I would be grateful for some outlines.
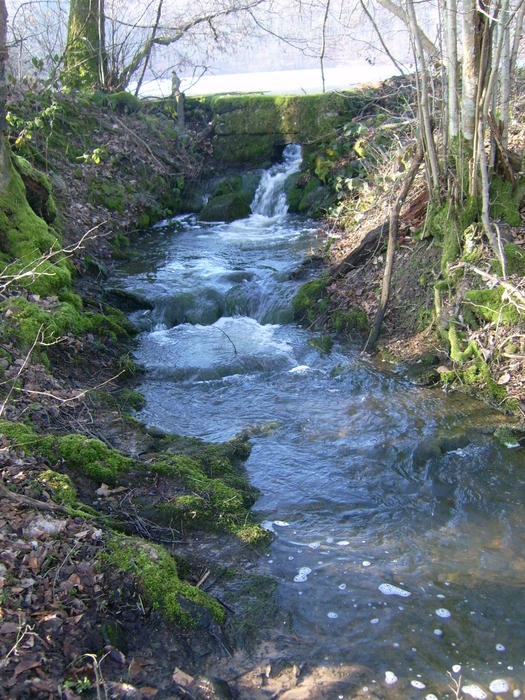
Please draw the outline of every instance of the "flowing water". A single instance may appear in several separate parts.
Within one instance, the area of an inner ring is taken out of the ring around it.
[[[523,596],[525,573],[525,458],[523,449],[509,449],[494,440],[491,428],[498,419],[477,402],[413,386],[404,375],[380,369],[359,355],[357,347],[336,345],[330,355],[321,355],[309,343],[314,334],[292,323],[291,300],[299,285],[292,275],[316,240],[314,224],[288,214],[282,188],[285,177],[300,166],[299,147],[287,147],[284,162],[264,174],[249,218],[229,224],[205,224],[184,216],[151,231],[144,239],[143,255],[120,270],[116,284],[149,301],[152,309],[132,315],[141,330],[136,358],[147,370],[140,388],[148,402],[140,418],[167,431],[221,441],[254,426],[253,451],[246,465],[251,481],[262,492],[254,513],[276,536],[268,552],[261,557],[256,569],[277,579],[283,634],[289,630],[303,659],[330,667],[351,663],[365,669],[359,696],[406,698],[457,697],[447,686],[461,675],[465,698],[490,696],[519,697],[525,680],[525,608]],[[318,697],[344,697],[326,690]]]

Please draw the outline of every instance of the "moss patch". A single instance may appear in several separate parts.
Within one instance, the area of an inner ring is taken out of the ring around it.
[[[77,493],[76,489],[68,475],[49,469],[41,473],[38,478],[39,482],[50,490],[52,499],[57,503],[64,505],[73,506],[76,501]]]
[[[107,551],[104,557],[105,562],[123,572],[132,572],[141,591],[154,609],[159,609],[168,620],[184,627],[195,627],[203,613],[202,609],[207,610],[218,623],[224,622],[225,614],[219,603],[198,588],[179,578],[176,560],[160,545],[154,545],[138,538],[113,536],[107,544]],[[194,605],[188,605],[185,601]]]
[[[519,323],[520,319],[519,312],[513,303],[507,298],[507,294],[503,287],[497,287],[493,289],[471,290],[466,293],[462,306],[463,315],[466,321],[471,325],[475,327],[487,322],[495,322],[501,324],[510,324]]]
[[[490,203],[491,201],[490,211],[491,217],[495,219],[503,219],[511,226],[518,227],[521,222],[521,218],[519,210],[519,201],[516,201],[513,188],[511,183],[495,175],[491,180],[490,189]]]
[[[320,278],[306,283],[300,287],[292,302],[295,320],[314,322],[319,319],[320,315],[326,311],[328,302],[326,298],[326,292],[329,282],[328,278]]]
[[[64,287],[70,287],[72,279],[72,265],[60,252],[60,242],[43,219],[37,216],[27,201],[25,188],[20,176],[14,169],[10,168],[7,185],[3,194],[0,195],[0,249],[15,259],[9,269],[10,273],[29,273],[20,281],[19,285],[43,296],[54,294]],[[41,256],[53,253],[49,259],[43,260]]]
[[[10,439],[26,453],[41,456],[53,464],[63,460],[67,467],[98,483],[116,484],[122,475],[130,470],[135,463],[132,459],[124,456],[116,450],[108,447],[98,439],[90,438],[77,434],[72,434],[63,436],[39,435],[30,427],[25,424],[2,420],[0,424],[0,432]]]

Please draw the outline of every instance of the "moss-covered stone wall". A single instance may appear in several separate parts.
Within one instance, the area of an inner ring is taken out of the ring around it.
[[[358,113],[363,106],[366,90],[357,90],[348,92],[313,95],[265,95],[261,94],[239,95],[214,95],[187,99],[187,109],[190,115],[203,110],[214,124],[213,148],[215,160],[228,165],[265,165],[279,157],[284,145],[298,142],[306,148],[326,139]]]

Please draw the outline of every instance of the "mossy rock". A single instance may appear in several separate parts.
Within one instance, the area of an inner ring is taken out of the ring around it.
[[[289,211],[292,213],[298,213],[300,204],[304,194],[304,187],[302,186],[303,174],[298,172],[289,176],[285,182],[284,189],[288,204]]]
[[[211,198],[201,211],[200,215],[200,219],[204,221],[223,221],[227,222],[248,217],[251,212],[250,206],[246,201],[243,196],[237,193],[230,193]]]
[[[10,166],[5,188],[0,197],[0,250],[12,257],[13,261],[9,269],[10,274],[23,272],[28,274],[19,281],[18,285],[29,289],[33,292],[45,296],[53,295],[63,288],[71,286],[73,268],[71,262],[60,253],[61,245],[55,234],[50,230],[46,222],[35,213],[28,203],[24,183],[18,173]],[[46,261],[43,256],[55,251]]]
[[[301,286],[295,296],[292,303],[295,319],[301,321],[315,322],[321,314],[325,312],[327,306],[326,293],[329,282],[328,278],[319,278],[321,279],[312,280]]]
[[[34,212],[48,223],[52,223],[55,219],[57,214],[56,204],[52,195],[52,190],[49,178],[42,172],[36,169],[29,161],[22,157],[13,154],[13,163],[16,169],[21,176],[25,186],[27,200]]]
[[[160,545],[155,545],[138,538],[114,536],[107,543],[106,551],[102,557],[103,562],[125,573],[132,573],[141,592],[145,597],[147,603],[154,609],[158,609],[167,620],[183,627],[196,628],[207,611],[219,624],[225,621],[225,612],[220,604],[200,589],[180,579],[176,560]]]

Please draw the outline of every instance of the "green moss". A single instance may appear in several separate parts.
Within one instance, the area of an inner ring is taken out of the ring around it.
[[[247,444],[240,440],[222,446],[204,445],[199,441],[194,441],[183,438],[172,442],[179,447],[185,447],[190,454],[164,454],[162,458],[149,466],[151,471],[165,477],[177,479],[188,489],[189,493],[162,504],[158,507],[156,516],[163,522],[173,522],[174,526],[181,522],[231,533],[243,540],[252,543],[268,542],[268,533],[253,522],[249,510],[258,496],[258,491],[251,487],[247,479],[231,462],[236,457],[245,459],[247,455],[239,451],[240,445]]]
[[[127,409],[131,409],[137,411],[141,410],[145,406],[146,402],[144,396],[140,392],[131,390],[122,390],[119,395],[119,399],[120,403],[123,407]]]
[[[311,338],[308,342],[310,346],[317,350],[322,354],[329,354],[333,347],[333,343],[332,339],[328,336],[321,336],[317,337]]]
[[[519,202],[515,202],[513,187],[511,183],[495,175],[491,180],[490,187],[490,214],[493,219],[503,219],[511,226],[518,227],[521,222],[521,218],[519,210]]]
[[[71,286],[72,276],[72,265],[60,252],[60,243],[42,218],[36,215],[27,201],[25,188],[20,175],[10,167],[6,188],[0,198],[0,249],[12,257],[14,261],[10,268],[9,273],[30,272],[17,284],[43,296],[54,294],[62,288]],[[56,250],[52,257],[44,261],[42,256]]]
[[[459,338],[456,327],[452,321],[449,326],[448,335],[450,350],[450,356],[453,361],[461,365],[473,357],[480,357],[479,351],[475,342],[470,342],[464,350],[461,350],[460,338]]]
[[[520,276],[525,276],[525,252],[523,248],[511,243],[506,243],[504,247],[506,262],[506,268],[507,274],[511,275],[516,274]],[[501,261],[494,259],[491,266],[492,271],[501,276],[502,272]]]
[[[235,192],[212,197],[203,208],[200,214],[201,221],[222,221],[229,222],[249,216],[251,212],[250,205],[241,194]]]
[[[76,489],[68,475],[54,471],[50,469],[41,473],[38,478],[38,481],[51,490],[51,496],[54,501],[59,504],[72,506],[76,501],[77,493]]]
[[[53,464],[62,460],[68,468],[81,474],[98,483],[116,484],[121,476],[132,468],[134,461],[109,447],[99,440],[78,434],[72,434],[63,436],[45,435],[39,435],[30,427],[24,424],[1,420],[0,425],[0,432],[10,439],[17,446],[21,447],[25,453],[41,456]]]
[[[121,214],[124,212],[126,191],[124,187],[121,183],[105,178],[95,179],[91,183],[89,196],[91,201],[95,204],[101,205],[112,211],[116,211]]]
[[[325,312],[327,304],[325,297],[329,281],[327,278],[320,278],[306,283],[300,287],[292,302],[294,314],[296,320],[303,321],[315,322],[321,314]]]
[[[466,293],[462,305],[462,312],[465,319],[469,325],[476,327],[487,322],[494,322],[505,325],[519,323],[520,321],[520,315],[515,305],[508,300],[506,292],[503,287],[497,287],[493,289],[471,290]]]
[[[225,614],[219,603],[198,588],[179,578],[176,560],[160,545],[153,545],[137,538],[115,536],[108,541],[105,561],[123,572],[131,572],[136,579],[140,590],[154,609],[159,609],[168,620],[184,627],[196,627],[202,612],[198,611],[199,607],[208,611],[218,623],[224,622]],[[198,607],[195,612],[189,612],[184,600],[189,601]]]
[[[366,332],[368,329],[368,319],[366,313],[358,309],[345,312],[338,309],[331,314],[330,323],[336,332],[347,333],[354,331]]]
[[[71,434],[64,436],[48,436],[40,439],[36,449],[51,462],[61,459],[70,468],[98,483],[117,484],[122,475],[130,470],[134,463],[130,458],[124,456],[116,450],[108,447],[98,439],[90,438],[77,434]]]
[[[434,205],[431,209],[427,222],[428,232],[442,244],[441,272],[446,275],[449,263],[457,259],[461,253],[463,234],[479,217],[479,205],[476,199],[468,199],[461,209],[456,209],[448,202],[439,206]]]

